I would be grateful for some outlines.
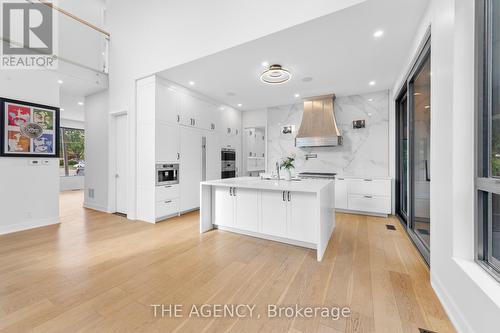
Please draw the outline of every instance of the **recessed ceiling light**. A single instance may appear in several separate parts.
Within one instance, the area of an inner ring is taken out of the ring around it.
[[[242,104],[240,103],[236,105],[239,107],[242,107]]]
[[[189,85],[193,85],[196,83],[193,81],[189,81]]]
[[[60,108],[60,111],[64,111],[64,108]]]
[[[370,81],[369,84],[371,86],[373,86],[377,83],[374,81]]]
[[[221,107],[219,108],[222,112],[225,108],[221,106]]]
[[[260,79],[263,83],[270,84],[281,84],[285,83],[290,80],[292,76],[290,72],[282,67],[281,65],[275,64],[270,66],[269,67],[269,68],[260,75]]]
[[[230,97],[232,97],[236,95],[236,93],[232,92],[227,92],[226,95]]]
[[[264,61],[260,64],[264,67],[268,67],[269,66],[269,62],[265,61]]]
[[[302,82],[310,82],[314,79],[311,77],[304,77],[302,80]]]
[[[293,96],[296,98],[300,97],[300,94],[297,93]]]
[[[384,35],[384,31],[382,30],[378,30],[376,31],[375,31],[373,35],[375,38],[379,38],[383,36]]]
[[[373,98],[369,98],[368,101],[371,102],[373,101]]]
[[[58,85],[59,84],[63,84],[64,82],[65,81],[58,79],[60,80],[57,80]]]
[[[78,102],[79,107],[80,106],[83,106],[84,104],[84,103],[80,101],[81,102]]]

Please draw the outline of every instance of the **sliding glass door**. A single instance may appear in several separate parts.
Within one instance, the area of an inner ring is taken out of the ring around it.
[[[431,90],[430,38],[418,58],[397,101],[396,113],[397,159],[397,213],[415,244],[426,260],[429,261],[430,247],[430,184],[431,178],[430,171],[431,159],[430,161]]]

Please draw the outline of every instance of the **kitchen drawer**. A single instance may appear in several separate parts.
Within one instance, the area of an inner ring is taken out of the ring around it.
[[[348,179],[348,194],[359,195],[383,196],[391,197],[391,180],[377,180],[355,179]]]
[[[172,215],[178,213],[179,211],[179,200],[178,198],[174,198],[172,199],[165,200],[159,201],[157,201],[155,207],[155,214],[156,218],[159,218]]]
[[[391,210],[391,202],[390,197],[379,196],[359,195],[354,195],[350,194],[348,197],[348,209],[351,210],[365,212],[384,214],[390,214]]]
[[[176,185],[167,185],[157,186],[156,189],[156,196],[155,201],[160,201],[179,197],[179,184],[174,184]]]

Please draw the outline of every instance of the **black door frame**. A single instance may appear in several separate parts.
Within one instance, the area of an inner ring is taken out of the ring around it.
[[[414,202],[415,198],[414,193],[414,167],[413,163],[414,155],[414,112],[412,111],[413,99],[413,84],[416,75],[422,68],[431,55],[431,37],[429,33],[424,44],[419,53],[410,71],[405,80],[404,85],[397,96],[395,108],[396,115],[395,120],[396,156],[395,160],[396,164],[396,215],[427,264],[430,265],[430,250],[422,240],[417,235],[413,229],[414,223]],[[408,183],[407,216],[401,213],[401,186],[402,168],[400,168],[401,162],[401,150],[400,141],[401,137],[400,112],[402,101],[406,98],[408,129],[408,147],[407,152],[408,156],[407,165],[407,170],[409,179]]]

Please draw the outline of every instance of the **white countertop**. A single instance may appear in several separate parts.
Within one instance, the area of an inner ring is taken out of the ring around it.
[[[223,179],[201,182],[202,185],[206,185],[226,187],[257,189],[299,192],[312,192],[316,193],[320,191],[325,187],[333,183],[333,180],[321,179],[313,179],[293,180],[289,181],[272,179],[273,180],[263,180],[258,177],[240,177],[236,178]]]

